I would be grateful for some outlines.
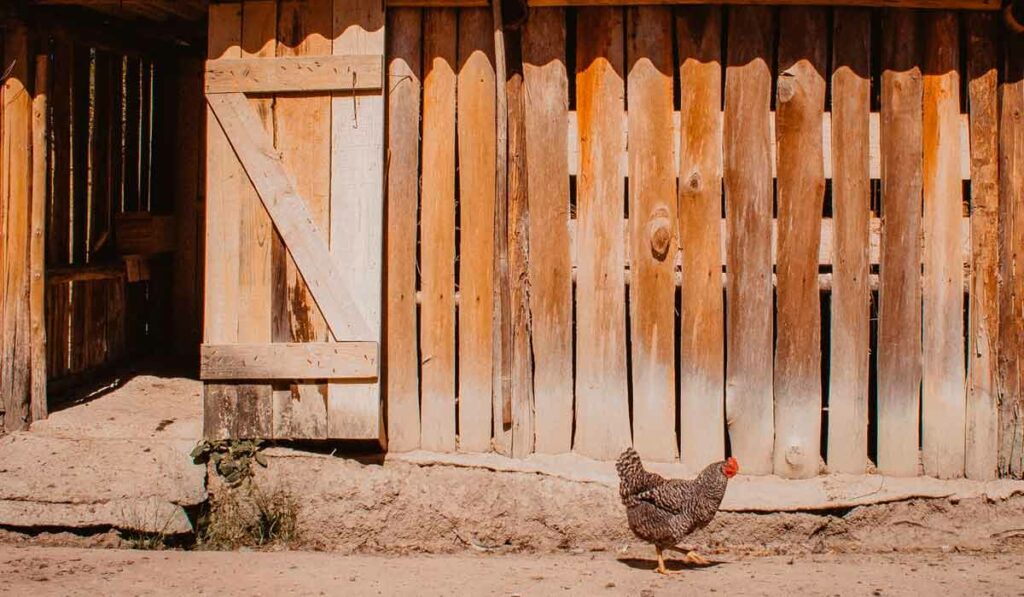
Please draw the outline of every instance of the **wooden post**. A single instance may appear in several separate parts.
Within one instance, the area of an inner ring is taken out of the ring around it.
[[[717,6],[676,8],[677,37],[679,46],[679,71],[681,94],[679,169],[679,236],[682,253],[682,305],[679,374],[681,399],[679,416],[681,461],[693,471],[725,457],[724,417],[725,373],[724,304],[721,285],[722,245],[721,231],[722,129],[721,97],[722,89],[722,9]]]
[[[419,192],[419,165],[420,96],[422,84],[422,11],[418,9],[387,10],[388,76],[388,153],[385,239],[386,255],[385,282],[387,290],[383,354],[387,402],[388,448],[399,452],[417,449],[420,445],[420,420],[416,290],[417,276],[417,224]]]
[[[32,97],[30,93],[31,60],[30,35],[24,22],[7,21],[3,39],[4,63],[13,66],[0,91],[0,198],[0,281],[0,396],[0,407],[4,412],[2,430],[8,433],[26,428],[31,421],[32,378],[31,371],[32,347],[30,299],[31,244],[32,208],[31,183],[33,179],[32,144]]]
[[[49,60],[48,55],[36,55],[34,92],[32,110],[32,192],[30,258],[30,310],[32,343],[31,358],[31,417],[33,421],[45,419],[48,413],[45,307],[46,285],[45,273],[46,205],[49,198],[48,187],[49,162],[48,139],[48,116]]]
[[[459,69],[458,76],[458,161],[460,192],[460,234],[459,287],[462,299],[459,308],[459,406],[458,410],[459,450],[469,452],[487,452],[491,449],[492,409],[493,276],[495,145],[494,121],[495,113],[492,16],[487,9],[462,9],[459,15],[458,36]]]
[[[837,9],[833,21],[833,43],[832,140],[833,270],[827,464],[830,472],[860,474],[866,472],[868,453],[869,352],[870,348],[870,236],[871,200],[869,143],[870,137],[870,81],[871,13],[863,9]]]
[[[969,479],[990,480],[997,476],[998,438],[998,396],[997,379],[999,314],[998,293],[999,242],[998,229],[999,198],[998,149],[998,115],[997,22],[993,14],[966,14],[967,66],[970,120],[971,184],[971,264],[969,322],[965,473]]]
[[[673,159],[672,92],[673,83],[672,16],[669,7],[630,7],[628,11],[627,55],[628,140],[629,202],[630,306],[633,402],[633,443],[640,455],[651,460],[672,461],[678,456],[675,435],[675,286],[673,274],[677,252],[675,166]]]
[[[1000,331],[999,361],[1000,391],[999,414],[999,446],[998,469],[1000,476],[1024,478],[1024,253],[1024,139],[1024,36],[1006,36],[1005,53],[1006,65],[1000,92],[1001,96],[999,159],[1000,191],[999,208],[1000,260],[1001,264],[999,313]]]
[[[236,343],[238,339],[238,291],[240,197],[249,184],[244,171],[236,159],[228,139],[218,124],[212,110],[207,108],[207,162],[205,284],[204,342],[214,344]],[[240,3],[210,5],[208,53],[209,58],[241,58],[242,7]],[[204,387],[204,438],[221,439],[234,437],[236,427],[237,389],[235,385],[206,383]],[[132,163],[125,163],[125,202],[132,203],[134,177]],[[129,88],[125,101],[130,101],[134,94]],[[134,67],[129,60],[128,69]]]
[[[820,298],[817,281],[821,220],[825,181],[823,168],[822,119],[824,109],[827,21],[823,8],[783,7],[780,11],[779,73],[778,77],[776,133],[778,147],[777,186],[778,190],[777,331],[774,386],[775,404],[774,473],[787,478],[811,478],[819,473],[821,416],[821,377]]]
[[[512,354],[511,297],[508,245],[508,128],[507,63],[505,33],[502,11],[502,0],[495,0],[491,2],[494,33],[496,98],[495,127],[495,150],[496,160],[494,230],[494,271],[492,349],[492,397],[494,409],[493,442],[496,452],[507,455],[511,453],[512,400],[511,389]]]
[[[726,409],[732,452],[747,474],[771,474],[774,435],[772,345],[773,316],[772,309],[772,198],[770,117],[773,41],[775,37],[775,13],[773,8],[744,6],[730,9],[728,59],[726,78],[724,129],[724,170],[727,228],[727,362]]]
[[[617,167],[626,145],[624,121],[624,26],[622,9],[613,7],[590,7],[579,10],[577,28],[578,48],[576,70],[579,139],[580,143],[577,203],[577,252],[579,259],[577,279],[576,430],[574,450],[591,458],[613,460],[631,443],[627,377],[624,264],[625,250],[622,220],[624,181]]]
[[[573,339],[571,262],[569,233],[569,181],[567,143],[568,111],[568,83],[565,59],[566,26],[564,9],[554,8],[533,10],[523,31],[523,53],[526,96],[527,155],[530,219],[530,249],[531,309],[533,316],[533,345],[535,361],[536,452],[541,453],[563,453],[571,450],[573,418]]]
[[[524,457],[534,451],[534,408],[531,294],[531,281],[529,275],[530,260],[528,183],[526,133],[526,100],[520,30],[507,31],[506,39],[508,122],[508,211],[509,278],[511,286],[512,366],[511,375],[512,417],[512,453],[514,457]]]
[[[255,189],[243,180],[240,189],[238,307],[238,343],[269,343],[272,338],[272,246],[277,234]],[[241,42],[241,54],[243,58],[273,57],[276,53],[276,2],[272,0],[248,0],[244,3]],[[236,390],[238,394],[236,429],[236,436],[242,438],[265,438],[273,436],[273,397],[271,384],[239,384]],[[265,98],[249,100],[256,108],[263,126],[269,132],[273,131],[273,99]]]
[[[421,224],[422,291],[424,298],[421,308],[422,418],[422,447],[428,450],[448,452],[456,449],[454,260],[455,256],[455,184],[456,50],[457,12],[451,9],[429,10],[425,15],[424,40],[424,69],[421,197],[422,201]]]
[[[878,337],[878,468],[882,473],[900,476],[917,476],[919,459],[918,431],[921,376],[921,292],[920,277],[921,255],[922,135],[922,85],[918,43],[918,12],[893,8],[884,12],[882,28],[883,43],[881,109],[882,219]]]

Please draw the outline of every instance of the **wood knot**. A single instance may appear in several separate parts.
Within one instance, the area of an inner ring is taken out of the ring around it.
[[[697,192],[700,190],[702,181],[699,172],[692,172],[688,179],[686,183],[688,187],[691,192]]]
[[[671,242],[671,223],[669,218],[667,209],[658,207],[652,215],[648,224],[648,232],[650,241],[652,256],[659,261],[664,261],[668,255]]]

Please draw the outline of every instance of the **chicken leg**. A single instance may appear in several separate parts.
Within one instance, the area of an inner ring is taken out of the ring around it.
[[[661,547],[656,546],[656,550],[658,562],[658,566],[655,571],[658,573],[665,575],[672,575],[679,573],[676,571],[671,571],[666,568],[664,560],[663,551]]]

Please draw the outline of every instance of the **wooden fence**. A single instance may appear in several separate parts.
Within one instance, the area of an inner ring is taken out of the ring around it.
[[[494,32],[489,8],[387,10],[388,104],[384,368],[389,448],[515,454],[573,452],[609,460],[630,444],[651,460],[680,461],[695,468],[732,453],[747,473],[805,477],[827,470],[979,478],[1024,474],[1022,354],[1024,347],[1024,235],[1024,45],[991,13],[801,7],[654,7],[534,8],[521,35],[511,33],[511,56],[521,49],[525,90],[525,144],[509,122],[509,176],[525,174],[527,203],[509,204],[512,292],[526,298],[527,311],[512,318],[528,340],[512,349],[527,365],[533,391],[517,394],[510,409],[493,377],[495,238],[496,106]],[[510,106],[517,72],[509,71]]]

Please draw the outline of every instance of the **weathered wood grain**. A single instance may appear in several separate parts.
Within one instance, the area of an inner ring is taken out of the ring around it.
[[[923,18],[924,39],[923,120],[923,228],[924,236],[922,429],[923,461],[925,474],[942,478],[962,477],[964,473],[966,416],[963,317],[963,269],[957,244],[962,213],[962,186],[956,171],[960,152],[958,122],[960,106],[959,47],[959,21],[955,12],[943,11],[926,14]]]
[[[530,219],[529,212],[526,125],[526,93],[523,68],[521,31],[517,29],[506,33],[508,71],[506,80],[508,143],[507,181],[508,185],[508,270],[511,283],[510,302],[512,341],[511,369],[512,453],[513,457],[524,457],[533,452],[535,443],[534,359],[532,343],[533,329],[531,306],[532,281],[530,277]]]
[[[773,323],[771,245],[772,194],[769,118],[771,86],[771,72],[775,19],[772,9],[757,7],[739,7],[730,11],[725,95],[724,136],[724,173],[727,227],[727,355],[726,412],[733,455],[741,462],[745,473],[766,475],[772,471],[772,452],[774,437],[772,375],[772,329]]]
[[[47,203],[50,198],[49,187],[49,106],[50,68],[49,55],[38,53],[35,57],[35,65],[32,107],[31,136],[32,163],[29,256],[29,298],[31,341],[31,388],[30,408],[32,421],[44,420],[48,414],[47,387],[46,304],[46,215]]]
[[[0,220],[0,338],[0,401],[4,411],[2,429],[8,433],[27,428],[31,420],[31,361],[33,353],[29,299],[32,285],[30,280],[31,258],[30,225],[32,221],[32,86],[30,78],[32,54],[29,28],[23,22],[13,21],[8,23],[2,40],[5,58],[13,63],[0,91]]]
[[[201,348],[200,377],[205,380],[333,379],[371,380],[379,376],[378,344],[374,342],[302,342],[298,343],[245,343],[221,345],[204,344]],[[239,392],[239,400],[244,398]]]
[[[330,245],[331,255],[366,317],[367,335],[359,339],[380,341],[381,331],[383,206],[384,202],[384,172],[385,100],[382,88],[355,94],[335,94],[332,99],[331,218]],[[385,440],[379,381],[369,383],[336,383],[328,385],[328,435],[333,438]],[[372,55],[382,57],[385,51],[384,27],[385,19],[383,6],[375,0],[356,0],[344,3],[334,3],[334,36],[333,51],[335,56]]]
[[[424,61],[421,198],[421,271],[423,296],[420,331],[422,391],[421,406],[421,443],[424,449],[436,451],[452,451],[456,448],[454,263],[455,255],[455,187],[456,45],[457,15],[455,11],[443,9],[426,11],[424,29]]]
[[[996,478],[998,451],[998,396],[997,377],[999,308],[998,297],[999,251],[998,223],[999,203],[998,142],[998,83],[996,18],[988,13],[964,16],[967,39],[967,70],[971,134],[970,138],[971,170],[971,262],[969,320],[965,474],[969,479],[988,480]]]
[[[824,108],[827,29],[827,14],[820,8],[786,7],[780,9],[779,24],[780,29],[776,135],[778,146],[778,188],[777,331],[774,383],[775,405],[774,473],[787,478],[809,478],[817,475],[819,470],[822,393],[821,382],[821,308],[817,280],[819,244],[825,182],[824,178],[821,125]]]
[[[241,206],[239,240],[239,287],[238,342],[243,343],[269,343],[272,339],[272,263],[271,248],[276,232],[255,188],[250,184],[239,187]],[[241,45],[243,59],[252,62],[271,59],[276,53],[276,27],[277,19],[276,2],[272,0],[248,0],[244,2]],[[273,387],[269,384],[240,384],[237,388],[238,394],[236,436],[246,438],[262,438],[273,437]],[[273,98],[253,98],[248,101],[255,108],[264,131],[273,135]]]
[[[571,264],[568,229],[569,215],[569,182],[566,135],[568,106],[568,81],[565,60],[566,29],[563,9],[539,9],[532,12],[523,33],[523,53],[526,94],[526,128],[530,223],[530,249],[531,309],[533,320],[534,381],[536,420],[536,452],[541,453],[564,453],[571,451],[573,418],[573,329]]]
[[[229,59],[211,60],[206,63],[205,93],[227,93],[232,92],[255,93],[360,91],[367,90],[380,91],[383,84],[383,57],[379,54],[310,57],[256,58],[249,56],[236,60]]]
[[[871,201],[869,162],[869,146],[871,14],[863,9],[836,9],[833,20],[832,122],[831,135],[833,149],[831,159],[833,175],[832,198],[833,218],[831,251],[832,273],[827,464],[830,472],[861,474],[867,469],[870,336],[870,303],[869,270]]]
[[[241,215],[240,189],[249,184],[225,134],[218,125],[211,108],[207,110],[206,144],[207,148],[206,227],[204,314],[204,343],[237,343],[238,315],[239,222]],[[208,46],[208,57],[241,57],[242,4],[224,4],[210,6]],[[235,432],[237,391],[234,385],[204,384],[204,438],[221,439],[233,437]],[[130,165],[126,165],[124,184],[128,185]]]
[[[650,460],[669,461],[677,457],[677,443],[675,439],[675,286],[673,278],[674,255],[676,251],[676,204],[673,153],[672,101],[673,71],[671,10],[664,7],[638,7],[628,9],[627,83],[628,109],[629,195],[631,266],[630,305],[633,402],[633,445],[642,456]]]
[[[608,460],[616,458],[631,442],[626,365],[624,278],[622,266],[625,250],[622,224],[625,181],[608,167],[625,149],[625,131],[623,119],[625,85],[623,27],[623,10],[614,8],[587,8],[578,12],[576,85],[580,138],[580,170],[577,189],[577,253],[580,257],[577,281],[576,424],[574,451],[589,457]]]
[[[487,9],[467,9],[459,12],[459,68],[457,85],[458,159],[460,208],[459,287],[463,301],[459,307],[459,371],[458,416],[459,450],[469,452],[487,452],[491,445],[492,398],[493,270],[495,171],[495,78],[493,58],[492,14]]]
[[[999,409],[1000,416],[998,470],[999,476],[1024,477],[1024,252],[1024,158],[1024,36],[1008,36],[1004,42],[1005,68],[1000,89],[999,156],[1000,195],[999,201],[1000,266],[999,331],[999,383],[1001,390]]]
[[[919,453],[918,432],[920,391],[922,370],[920,266],[921,262],[922,134],[922,79],[918,46],[918,13],[904,10],[888,10],[883,13],[882,34],[881,144],[882,150],[882,223],[878,334],[878,464],[880,472],[897,476],[913,476],[918,473]]]
[[[420,445],[420,421],[416,291],[417,277],[417,216],[419,193],[419,151],[420,95],[422,84],[422,12],[417,9],[395,9],[387,13],[388,73],[388,152],[385,242],[387,260],[385,274],[387,292],[385,320],[384,353],[387,405],[388,450],[400,452],[417,449]]]
[[[496,159],[494,227],[494,270],[492,346],[493,449],[501,455],[510,455],[512,443],[511,431],[512,423],[512,353],[511,282],[509,272],[508,218],[508,103],[506,82],[508,77],[505,27],[502,13],[503,3],[499,0],[491,2],[494,35],[495,71],[495,121]]]
[[[679,243],[682,254],[682,302],[679,373],[680,393],[680,460],[696,471],[724,457],[725,335],[724,303],[721,283],[723,237],[721,223],[722,183],[722,49],[721,45],[722,9],[715,7],[689,7],[675,9],[681,95],[679,165]]]
[[[332,261],[327,258],[330,227],[331,102],[330,96],[319,94],[310,96],[278,96],[275,101],[275,146],[300,198],[290,209],[294,213],[296,205],[303,205],[317,233],[304,235],[317,247],[308,254],[310,261],[305,264],[297,253],[298,247],[270,212],[289,252],[285,260],[286,298],[290,339],[297,342],[324,341],[330,338],[329,323],[340,321],[326,312],[326,301],[319,301],[310,275],[299,272],[312,262],[333,267]],[[327,56],[332,54],[331,27],[334,3],[330,0],[281,0],[278,5],[277,32],[277,57],[308,56]],[[302,439],[321,439],[327,437],[327,389],[324,384],[304,383],[300,379],[286,392],[274,392],[274,421],[275,437]],[[360,339],[353,328],[345,331],[333,327],[335,339]],[[354,308],[337,313],[359,313],[358,305],[349,297],[347,301]],[[341,277],[335,275],[327,278],[338,286],[343,286]],[[365,318],[360,314],[360,328],[366,327]],[[209,101],[230,95],[210,95]]]

